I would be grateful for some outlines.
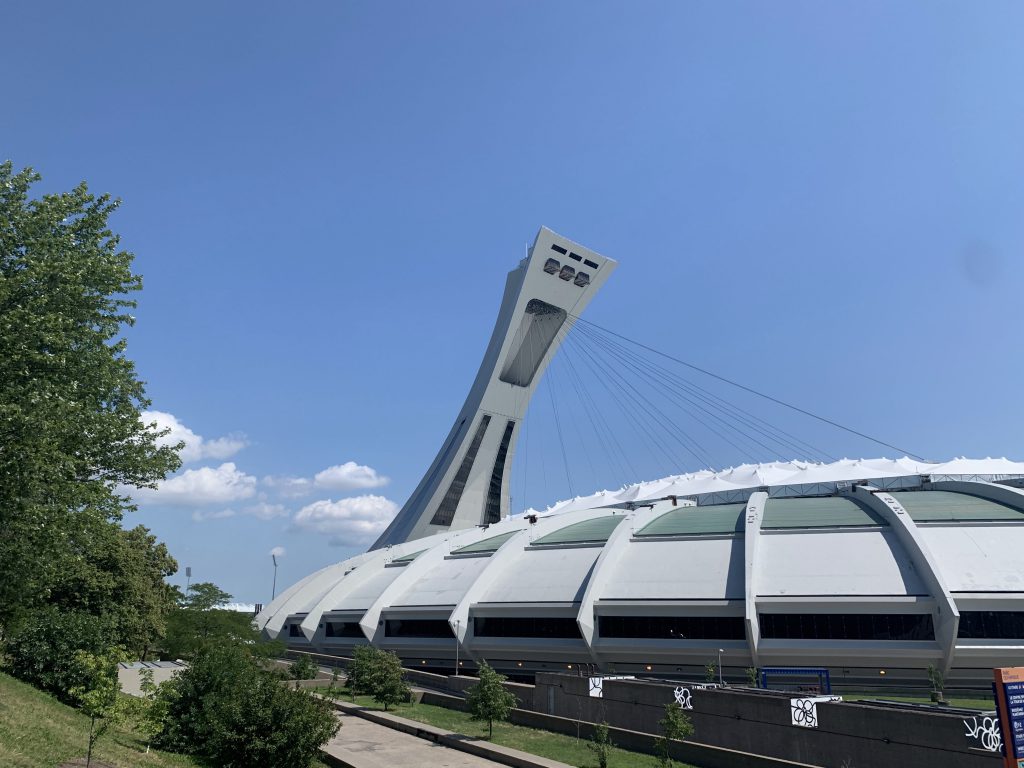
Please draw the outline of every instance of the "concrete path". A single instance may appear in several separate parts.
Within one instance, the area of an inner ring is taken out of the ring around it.
[[[439,768],[494,768],[500,764],[437,744],[369,721],[357,716],[338,713],[343,725],[338,733],[322,750],[353,768],[401,768],[405,766]]]

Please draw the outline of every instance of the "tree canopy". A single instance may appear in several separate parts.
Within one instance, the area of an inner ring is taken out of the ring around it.
[[[0,632],[7,634],[31,613],[45,606],[111,618],[115,642],[143,654],[162,629],[162,622],[174,599],[163,579],[177,570],[177,564],[142,526],[126,532],[119,525],[125,511],[134,509],[126,489],[154,485],[179,466],[178,447],[159,444],[164,434],[143,423],[141,412],[149,405],[144,386],[126,353],[125,328],[134,323],[132,295],[141,289],[142,278],[131,270],[133,255],[119,247],[119,238],[108,228],[108,219],[119,203],[106,195],[92,196],[84,183],[69,191],[32,198],[31,189],[41,178],[30,169],[18,171],[7,161],[0,164]]]

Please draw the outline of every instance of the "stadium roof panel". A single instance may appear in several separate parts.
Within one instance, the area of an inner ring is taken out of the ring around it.
[[[492,554],[503,544],[520,531],[518,529],[494,536],[454,550],[450,553],[453,555],[473,555]]]
[[[743,533],[744,527],[744,519],[745,504],[726,504],[702,507],[680,507],[669,511],[653,520],[635,534],[639,538],[691,535],[705,535]]]
[[[766,505],[762,525],[763,529],[780,529],[884,526],[888,525],[883,519],[854,499],[845,497],[796,497],[770,499]]]
[[[603,544],[619,524],[625,519],[624,515],[611,514],[579,522],[559,529],[532,542],[533,546],[547,546],[573,544]]]
[[[1024,512],[1018,509],[994,500],[985,499],[969,494],[935,490],[933,491],[915,491],[895,492],[891,494],[900,503],[915,522],[953,522],[1010,521],[1024,522]]]

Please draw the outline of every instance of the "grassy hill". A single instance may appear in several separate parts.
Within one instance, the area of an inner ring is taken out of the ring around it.
[[[85,756],[87,747],[89,719],[51,696],[0,672],[0,766],[7,768],[52,768],[66,761]],[[99,742],[93,758],[120,768],[150,767],[155,768],[193,768],[200,765],[188,757],[155,751],[146,754],[144,742],[136,735],[123,729],[111,728]]]

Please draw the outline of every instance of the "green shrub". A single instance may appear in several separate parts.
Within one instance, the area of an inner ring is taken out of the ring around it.
[[[154,745],[165,749],[199,756],[222,768],[289,768],[309,765],[322,745],[336,733],[339,725],[329,705],[305,691],[293,690],[281,684],[279,678],[261,669],[246,648],[236,644],[226,643],[200,648],[191,665],[162,689],[159,695],[166,703],[164,727],[154,740]]]
[[[598,762],[598,768],[608,768],[608,762],[611,749],[614,745],[611,741],[609,731],[609,727],[606,722],[602,722],[595,725],[593,735],[590,742],[587,745],[588,749],[594,752]]]
[[[316,678],[319,671],[318,667],[309,656],[303,655],[292,663],[289,668],[289,674],[292,680],[307,680]]]
[[[112,622],[107,619],[76,611],[62,611],[52,606],[34,612],[24,619],[8,639],[5,647],[7,670],[14,676],[37,687],[52,693],[66,703],[74,703],[74,698],[70,693],[71,689],[85,684],[86,675],[78,659],[79,651],[99,656],[108,651],[114,634]]]
[[[679,704],[672,702],[665,707],[665,716],[658,722],[663,735],[656,739],[656,747],[658,754],[659,763],[666,768],[670,768],[673,764],[670,753],[671,741],[676,740],[681,741],[693,735],[694,728],[690,719],[683,711]]]

